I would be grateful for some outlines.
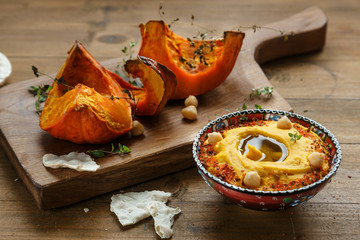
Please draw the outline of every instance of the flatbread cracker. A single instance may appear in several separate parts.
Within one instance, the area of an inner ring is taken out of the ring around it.
[[[150,216],[150,214],[147,208],[147,205],[153,202],[161,202],[166,203],[171,195],[171,193],[167,193],[162,191],[158,191],[154,190],[155,191],[135,192],[131,192],[119,194],[112,196],[111,201],[110,210],[115,213],[119,220],[122,225],[125,226],[137,223],[137,222]]]
[[[70,152],[69,154],[65,155],[58,156],[53,154],[45,154],[43,157],[43,164],[45,167],[56,168],[68,168],[73,169],[79,171],[88,171],[93,172],[97,170],[100,166],[96,164],[96,162],[88,155],[84,153]]]
[[[180,208],[176,208],[176,209],[166,206],[166,203],[170,197],[171,193],[161,191],[153,190],[155,191],[133,192],[123,193],[112,196],[111,201],[110,207],[110,211],[115,213],[118,219],[123,226],[127,226],[138,222],[150,216],[154,218],[155,229],[157,234],[162,238],[170,238],[173,232],[171,228],[173,224],[175,215],[181,212]]]
[[[6,56],[2,53],[0,51],[0,87],[5,84],[5,81],[7,77],[9,77],[12,71],[12,67],[10,62]]]
[[[173,231],[171,228],[173,224],[174,220],[174,216],[180,213],[182,211],[178,208],[173,208],[169,207],[163,203],[161,202],[156,202],[149,204],[147,207],[150,213],[154,220],[155,229],[157,234],[162,238],[169,238],[173,235]]]

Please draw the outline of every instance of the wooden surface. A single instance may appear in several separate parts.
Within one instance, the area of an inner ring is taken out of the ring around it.
[[[80,145],[56,139],[52,137],[39,128],[39,117],[34,110],[34,98],[28,91],[29,86],[51,84],[51,78],[43,77],[17,83],[4,87],[0,90],[0,127],[2,135],[0,140],[5,151],[17,171],[19,176],[35,199],[38,206],[43,209],[49,209],[63,206],[138,183],[194,166],[191,156],[191,147],[196,134],[210,120],[214,119],[216,114],[222,114],[226,108],[233,111],[241,107],[244,102],[249,105],[257,103],[266,108],[287,110],[291,109],[288,103],[275,91],[271,99],[265,101],[257,99],[251,101],[247,99],[252,89],[271,85],[255,59],[261,63],[267,60],[321,49],[324,45],[326,35],[327,19],[324,14],[319,8],[313,7],[278,22],[263,26],[275,29],[291,29],[297,34],[285,42],[283,36],[276,31],[267,29],[255,35],[252,30],[247,30],[243,48],[231,74],[224,83],[214,90],[199,97],[198,117],[197,121],[185,121],[181,115],[181,110],[184,106],[182,101],[171,101],[166,108],[155,117],[138,118],[144,125],[146,130],[144,136],[135,138],[124,136],[116,139],[115,143],[125,144],[132,149],[132,153],[124,156],[107,156],[96,161],[101,166],[96,172],[90,173],[79,172],[67,169],[49,169],[44,167],[41,161],[33,161],[41,158],[47,153],[62,155],[72,151],[83,152],[104,147],[110,148],[110,144],[100,146]],[[116,71],[116,67],[123,62],[122,57],[104,61],[103,65],[112,71]]]
[[[326,44],[324,50],[268,63],[261,67],[279,94],[287,100],[296,112],[309,117],[323,124],[333,132],[340,142],[343,152],[343,161],[337,174],[329,185],[306,204],[287,211],[273,212],[257,212],[241,208],[225,200],[206,185],[194,167],[121,190],[126,191],[139,191],[157,189],[175,193],[168,205],[182,208],[182,214],[175,220],[173,239],[258,239],[358,239],[360,235],[360,191],[358,187],[360,183],[359,157],[360,151],[360,132],[358,128],[360,121],[359,95],[360,91],[359,51],[356,47],[359,37],[360,3],[356,1],[330,1],[317,2],[329,19]],[[123,46],[131,40],[139,41],[138,23],[157,18],[158,1],[103,1],[99,3],[95,1],[0,1],[0,51],[7,55],[12,63],[14,72],[8,81],[14,83],[32,78],[31,65],[35,65],[44,72],[51,73],[56,72],[65,60],[64,51],[77,39],[85,43],[89,51],[100,61],[119,57]],[[0,151],[0,217],[1,239],[157,239],[151,218],[128,228],[123,229],[109,209],[111,193],[59,209],[46,211],[39,210],[16,173],[4,151]],[[286,18],[313,5],[313,1],[292,2],[259,0],[248,3],[233,0],[224,2],[214,1],[165,1],[166,17],[171,20],[177,18],[189,22],[192,13],[197,23],[220,32],[232,26],[245,26],[260,25]],[[184,31],[190,25],[174,23],[174,30]],[[223,107],[217,114],[225,113]],[[12,134],[22,134],[14,129]],[[85,213],[83,208],[89,208],[89,212]]]

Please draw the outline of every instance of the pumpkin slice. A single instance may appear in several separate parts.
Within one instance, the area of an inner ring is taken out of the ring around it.
[[[53,136],[57,138],[71,141],[75,143],[106,143],[123,134],[131,130],[132,121],[130,108],[128,102],[124,100],[112,99],[105,97],[93,89],[79,83],[75,88],[67,92],[61,96],[62,92],[58,88],[54,91],[50,91],[46,105],[42,112],[40,120],[40,127],[44,130],[48,132]]]
[[[68,57],[65,63],[60,70],[56,77],[58,79],[63,78],[66,83],[58,86],[60,90],[65,91],[70,90],[66,85],[74,86],[80,83],[94,89],[100,94],[109,97],[112,95],[114,96],[127,98],[126,94],[123,93],[123,89],[113,77],[115,75],[102,66],[91,55],[83,46],[83,45],[76,41],[75,43],[68,53]]]
[[[129,90],[134,94],[136,106],[135,115],[154,115],[160,112],[170,98],[174,93],[177,83],[175,75],[167,68],[151,59],[145,57],[139,56],[138,59],[132,60],[127,61],[124,67],[129,74],[132,78],[139,78],[143,84],[143,88],[125,86],[122,82],[121,85]]]
[[[232,70],[238,55],[240,51],[245,34],[241,32],[228,31],[224,33],[224,38],[216,40],[194,40],[186,39],[173,33],[163,21],[148,21],[145,25],[141,24],[140,26],[142,41],[141,47],[138,55],[150,58],[164,65],[168,68],[175,74],[177,81],[177,86],[174,94],[170,99],[183,99],[191,95],[201,95],[217,87],[225,80]]]
[[[106,143],[131,130],[132,122],[131,106],[128,100],[128,96],[122,92],[122,89],[118,82],[112,78],[112,74],[98,63],[86,50],[82,45],[76,42],[70,51],[68,58],[56,77],[60,81],[54,81],[52,88],[50,91],[40,118],[40,127],[52,135],[57,138],[71,141],[75,143]]]

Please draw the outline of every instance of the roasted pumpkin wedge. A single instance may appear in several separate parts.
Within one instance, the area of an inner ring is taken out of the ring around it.
[[[144,87],[140,88],[126,85],[127,82],[124,83],[122,79],[119,79],[121,86],[131,91],[135,98],[131,104],[135,105],[135,115],[154,115],[160,112],[170,98],[174,94],[177,82],[174,74],[166,67],[146,57],[138,56],[138,59],[132,60],[128,60],[125,64],[124,68],[132,78],[139,78]]]
[[[122,88],[116,80],[112,77],[112,73],[101,66],[86,50],[80,43],[76,42],[70,51],[67,60],[57,75],[49,94],[40,117],[40,127],[52,135],[57,138],[71,141],[75,143],[106,143],[131,130],[132,124],[132,114],[131,106],[128,100],[128,96],[124,93]]]
[[[192,95],[201,95],[219,86],[229,75],[233,68],[241,48],[245,34],[241,32],[228,31],[224,33],[224,38],[216,40],[194,40],[186,39],[173,33],[163,21],[150,21],[145,24],[140,25],[142,40],[141,46],[138,55],[150,58],[164,65],[174,73],[177,79],[177,86],[174,94],[170,99],[182,99]]]

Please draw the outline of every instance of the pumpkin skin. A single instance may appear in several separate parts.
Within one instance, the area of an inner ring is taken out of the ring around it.
[[[59,84],[55,80],[53,84],[40,117],[40,127],[56,138],[67,140],[80,144],[87,143],[95,144],[108,142],[130,131],[132,126],[132,117],[131,106],[127,99],[129,97],[124,93],[122,88],[117,81],[112,78],[112,74],[98,63],[86,50],[80,43],[75,42],[65,63],[57,75],[57,79],[63,78],[67,84]],[[110,97],[115,95],[117,98]]]
[[[137,88],[132,86],[126,87],[122,82],[121,86],[131,89],[135,97],[136,106],[135,113],[137,115],[154,115],[160,112],[172,95],[174,94],[177,83],[175,75],[167,68],[151,59],[142,56],[138,56],[138,59],[132,60],[128,60],[125,64],[124,69],[134,78],[139,78],[143,84],[143,88]]]
[[[183,99],[191,95],[201,95],[219,86],[229,75],[233,68],[241,48],[245,34],[241,32],[228,31],[224,33],[224,38],[216,40],[194,40],[190,41],[173,33],[163,21],[150,21],[145,24],[140,25],[142,41],[138,55],[150,58],[164,65],[174,73],[177,79],[177,86],[174,94],[170,99]]]

